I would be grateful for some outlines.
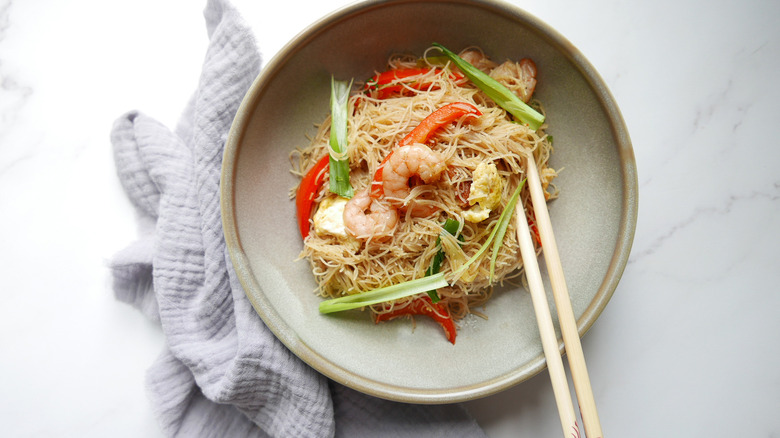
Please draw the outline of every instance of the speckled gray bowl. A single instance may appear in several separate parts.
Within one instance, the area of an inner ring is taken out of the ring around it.
[[[247,295],[264,322],[290,350],[322,374],[351,388],[383,398],[414,403],[448,403],[483,397],[518,384],[544,369],[545,363],[530,296],[523,288],[498,289],[484,310],[490,319],[470,319],[460,327],[456,345],[446,342],[437,324],[419,317],[414,331],[410,323],[373,324],[366,312],[354,311],[328,315],[319,314],[314,280],[306,262],[295,260],[303,246],[296,226],[295,205],[287,196],[297,179],[289,172],[289,152],[306,144],[315,127],[328,113],[330,76],[364,79],[383,67],[389,54],[401,52],[421,53],[435,41],[455,50],[477,44],[496,61],[532,56],[539,69],[537,96],[544,104],[555,145],[553,168],[565,168],[556,181],[563,194],[549,205],[580,334],[584,334],[601,313],[614,292],[627,261],[635,229],[637,210],[637,174],[629,136],[615,101],[597,72],[563,36],[521,9],[491,1],[371,1],[350,6],[318,21],[295,38],[263,69],[246,96],[232,126],[225,151],[221,193],[224,230],[232,260]]]

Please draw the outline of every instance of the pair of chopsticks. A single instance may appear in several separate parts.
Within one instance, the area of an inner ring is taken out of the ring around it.
[[[533,154],[528,154],[526,158],[527,164],[527,182],[530,192],[543,253],[547,267],[567,356],[586,436],[590,438],[602,438],[603,436],[570,299],[541,183]],[[518,202],[516,209],[517,234],[530,291],[540,332],[545,355],[563,431],[565,437],[580,437],[572,399],[557,340],[534,248],[522,203]]]

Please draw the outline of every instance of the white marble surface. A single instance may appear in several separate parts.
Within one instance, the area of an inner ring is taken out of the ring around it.
[[[600,71],[621,107],[632,137],[639,171],[640,205],[635,244],[622,281],[608,307],[582,341],[606,437],[780,437],[780,282],[778,248],[780,241],[780,86],[780,3],[760,0],[623,2],[614,0],[576,1],[515,0],[517,4],[553,26],[577,46]],[[202,16],[203,2],[186,0],[111,2],[96,0],[0,0],[0,291],[0,415],[4,437],[151,437],[160,435],[143,389],[144,372],[161,350],[161,330],[135,310],[113,299],[105,260],[135,237],[134,215],[115,178],[108,135],[113,120],[128,109],[140,109],[172,127],[195,85],[207,41]],[[561,435],[548,376],[544,373],[512,389],[466,405],[492,437],[549,437]],[[339,0],[300,3],[234,0],[254,28],[266,60],[303,27],[346,2]]]

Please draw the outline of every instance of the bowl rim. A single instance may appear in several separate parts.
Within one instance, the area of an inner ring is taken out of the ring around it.
[[[275,336],[294,354],[321,374],[339,383],[364,393],[389,400],[411,403],[430,404],[462,402],[488,396],[509,388],[534,376],[547,368],[543,353],[518,370],[478,384],[440,390],[407,388],[375,381],[345,370],[322,356],[307,345],[291,330],[286,331],[279,328],[287,325],[265,299],[251,292],[261,289],[251,272],[249,260],[242,248],[235,215],[235,191],[236,165],[245,129],[252,119],[254,111],[266,85],[271,82],[288,60],[309,41],[324,31],[355,14],[378,8],[407,3],[438,3],[461,4],[482,8],[513,21],[521,22],[532,28],[544,39],[559,50],[583,76],[599,101],[608,119],[617,146],[623,178],[623,193],[621,219],[617,240],[608,269],[596,294],[577,321],[578,332],[581,337],[589,330],[613,295],[627,264],[635,234],[638,212],[638,176],[632,145],[625,122],[613,96],[598,72],[577,48],[556,30],[520,7],[497,0],[367,0],[345,6],[325,16],[306,27],[279,50],[255,78],[239,107],[226,140],[220,184],[220,197],[223,231],[232,263],[238,278],[252,306]],[[563,341],[559,338],[559,349],[564,352]]]

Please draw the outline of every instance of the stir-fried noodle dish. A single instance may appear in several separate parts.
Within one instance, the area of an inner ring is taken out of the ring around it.
[[[364,83],[349,84],[333,81],[332,110],[307,147],[292,152],[293,172],[302,179],[294,191],[303,243],[301,258],[308,261],[318,285],[317,292],[330,301],[353,300],[352,308],[369,309],[376,322],[412,315],[428,315],[441,324],[448,340],[454,343],[457,321],[481,308],[491,296],[494,285],[521,277],[522,263],[512,213],[524,211],[532,233],[536,231],[529,194],[523,188],[527,158],[535,160],[548,199],[556,198],[555,171],[548,166],[553,141],[545,132],[543,105],[532,97],[537,81],[537,67],[531,59],[511,60],[498,64],[477,47],[466,48],[457,55],[436,44],[420,56],[392,55],[385,69]],[[403,286],[434,275],[443,279],[436,289],[413,292]],[[354,297],[395,286],[391,299],[362,303]],[[524,121],[504,108],[516,101],[538,116],[534,121]],[[509,103],[488,88],[496,82],[513,95]],[[513,195],[522,209],[512,207]]]

